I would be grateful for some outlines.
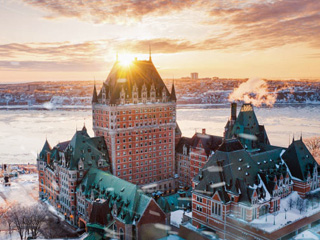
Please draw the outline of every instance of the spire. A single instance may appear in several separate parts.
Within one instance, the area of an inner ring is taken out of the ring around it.
[[[151,45],[149,43],[149,61],[151,62],[152,61],[151,54]]]
[[[85,121],[82,129],[83,132],[87,132],[86,126],[85,125]]]
[[[94,88],[93,92],[92,103],[97,103],[98,101],[97,93],[96,89],[95,80],[94,83]]]
[[[170,98],[171,101],[176,101],[177,99],[176,100],[176,95],[175,91],[174,82],[172,84],[172,88]]]

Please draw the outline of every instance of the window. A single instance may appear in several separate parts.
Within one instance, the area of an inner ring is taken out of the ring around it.
[[[196,205],[196,210],[202,212],[202,206],[198,205]]]

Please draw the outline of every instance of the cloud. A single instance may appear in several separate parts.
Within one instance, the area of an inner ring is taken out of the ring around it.
[[[316,0],[276,0],[272,1],[263,1],[253,2],[242,5],[227,5],[221,6],[216,4],[208,13],[213,18],[206,21],[206,24],[218,24],[227,26],[230,29],[227,33],[226,41],[236,41],[238,45],[250,47],[254,49],[262,49],[281,46],[288,44],[299,43],[306,43],[313,47],[320,47],[319,39],[320,35],[320,1]]]
[[[237,48],[241,50],[259,50],[274,47],[279,47],[287,44],[306,43],[311,47],[320,48],[320,43],[319,39],[320,35],[320,0],[267,0],[263,1],[253,0],[217,0],[213,1],[197,0],[114,0],[110,1],[96,0],[74,0],[70,1],[58,0],[22,0],[27,4],[41,9],[47,14],[45,18],[54,19],[63,17],[70,18],[76,18],[84,21],[98,23],[108,22],[111,23],[131,23],[137,21],[144,21],[143,17],[154,18],[160,16],[171,16],[173,12],[186,10],[198,13],[199,19],[194,20],[194,24],[199,26],[204,24],[217,26],[219,30],[219,34],[216,32],[206,35],[206,39],[193,43],[189,41],[188,37],[183,37],[186,39],[162,39],[167,41],[156,40],[153,43],[155,51],[158,46],[159,51],[166,53],[171,52],[176,48],[176,52],[200,49],[226,49]],[[143,41],[138,41],[136,42],[129,42],[129,47],[138,50]]]
[[[103,64],[110,63],[110,60],[113,60],[116,52],[121,52],[123,51],[135,53],[147,53],[149,44],[151,45],[153,54],[159,53],[164,54],[176,53],[190,51],[197,51],[215,49],[223,49],[229,47],[218,37],[196,42],[192,42],[185,39],[180,39],[158,38],[146,40],[128,39],[105,39],[93,41],[88,41],[80,43],[60,42],[44,43],[46,42],[18,43],[13,43],[0,45],[0,69],[12,70],[14,69],[55,70],[68,71],[66,70],[74,71],[78,68],[80,70],[98,70],[103,68]]]
[[[72,61],[68,60],[70,61],[21,61],[17,62],[5,61],[0,61],[0,70],[5,71],[20,70],[35,71],[48,71],[50,72],[55,71],[78,72],[93,71],[100,70],[104,68],[105,64],[111,64],[111,62],[106,63],[91,61],[93,62],[76,61]]]
[[[44,10],[49,13],[45,18],[52,19],[66,17],[77,18],[82,20],[96,23],[109,22],[115,23],[122,22],[129,22],[133,20],[140,20],[145,16],[158,16],[165,15],[174,11],[180,11],[187,8],[191,8],[201,2],[200,0],[114,0],[110,1],[100,0],[73,0],[69,1],[61,0],[23,0],[25,3]]]

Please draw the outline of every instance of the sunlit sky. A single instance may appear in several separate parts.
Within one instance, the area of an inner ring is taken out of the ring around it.
[[[198,72],[200,77],[251,77],[288,79],[293,78],[320,78],[320,0],[314,0],[111,0],[0,0],[0,82],[11,82],[61,80],[104,80],[116,58],[116,54],[148,59],[149,45],[151,46],[153,61],[163,78],[177,78],[189,76],[191,72]]]

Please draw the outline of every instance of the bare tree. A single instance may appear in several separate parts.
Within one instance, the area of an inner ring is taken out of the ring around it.
[[[293,199],[292,198],[291,196],[288,202],[288,206],[290,210],[292,209],[295,203]]]
[[[41,205],[36,204],[34,205],[26,206],[16,205],[12,206],[7,212],[6,217],[9,227],[11,223],[16,229],[19,235],[21,240],[26,239],[29,235],[33,238],[37,238],[40,230],[42,226],[45,221],[47,213],[46,209]]]
[[[296,205],[297,203],[297,208],[300,212],[300,215],[304,209],[305,205],[304,202],[305,201],[300,198],[297,198]]]
[[[15,206],[11,207],[7,213],[7,219],[8,223],[10,222],[16,227],[16,231],[17,231],[19,235],[21,240],[23,240],[25,236],[25,229],[24,218],[25,216],[23,207],[18,205],[13,205]]]
[[[304,142],[306,146],[309,150],[318,163],[320,162],[320,136],[316,136],[318,137],[313,137],[305,139]]]

